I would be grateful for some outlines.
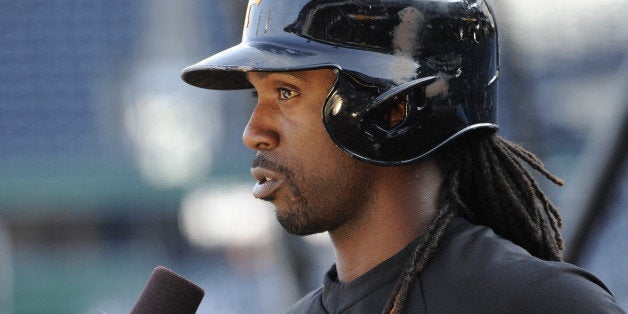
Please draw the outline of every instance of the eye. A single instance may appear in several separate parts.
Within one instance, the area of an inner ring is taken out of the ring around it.
[[[287,100],[292,98],[298,95],[299,94],[295,91],[285,88],[278,88],[279,98],[283,100]]]

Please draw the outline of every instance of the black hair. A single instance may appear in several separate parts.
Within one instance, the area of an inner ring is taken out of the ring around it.
[[[441,238],[450,222],[457,216],[461,216],[473,223],[488,226],[497,234],[524,248],[531,254],[544,260],[557,261],[562,260],[563,241],[559,232],[561,225],[561,219],[556,208],[541,190],[532,176],[521,161],[523,161],[557,185],[562,186],[563,182],[547,171],[541,161],[534,155],[520,146],[497,136],[492,132],[474,132],[461,138],[446,146],[438,153],[436,157],[443,174],[443,186],[440,196],[441,205],[439,210],[414,250],[411,259],[398,280],[382,313],[402,313],[411,285],[435,253]]]

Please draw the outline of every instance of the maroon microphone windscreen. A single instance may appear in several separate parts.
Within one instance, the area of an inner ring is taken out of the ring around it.
[[[140,297],[130,313],[132,314],[165,313],[195,313],[204,295],[203,289],[185,278],[162,266],[158,266],[153,271]]]

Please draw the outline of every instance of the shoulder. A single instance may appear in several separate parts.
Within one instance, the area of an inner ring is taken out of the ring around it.
[[[295,304],[291,306],[287,313],[292,314],[319,313],[327,313],[324,309],[322,305],[321,296],[323,288],[319,288],[319,289],[312,291],[299,300]]]
[[[568,263],[545,261],[532,256],[522,248],[498,236],[487,227],[473,225],[465,221],[456,221],[452,226],[447,242],[428,265],[420,277],[426,304],[445,298],[456,303],[488,312],[500,311],[534,313],[573,313],[622,312],[608,290],[600,280],[586,271]]]

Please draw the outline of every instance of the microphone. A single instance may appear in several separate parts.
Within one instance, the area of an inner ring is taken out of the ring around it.
[[[133,314],[164,313],[195,313],[199,306],[204,295],[204,291],[202,288],[174,272],[162,266],[157,266],[153,271],[140,296],[130,313]]]

